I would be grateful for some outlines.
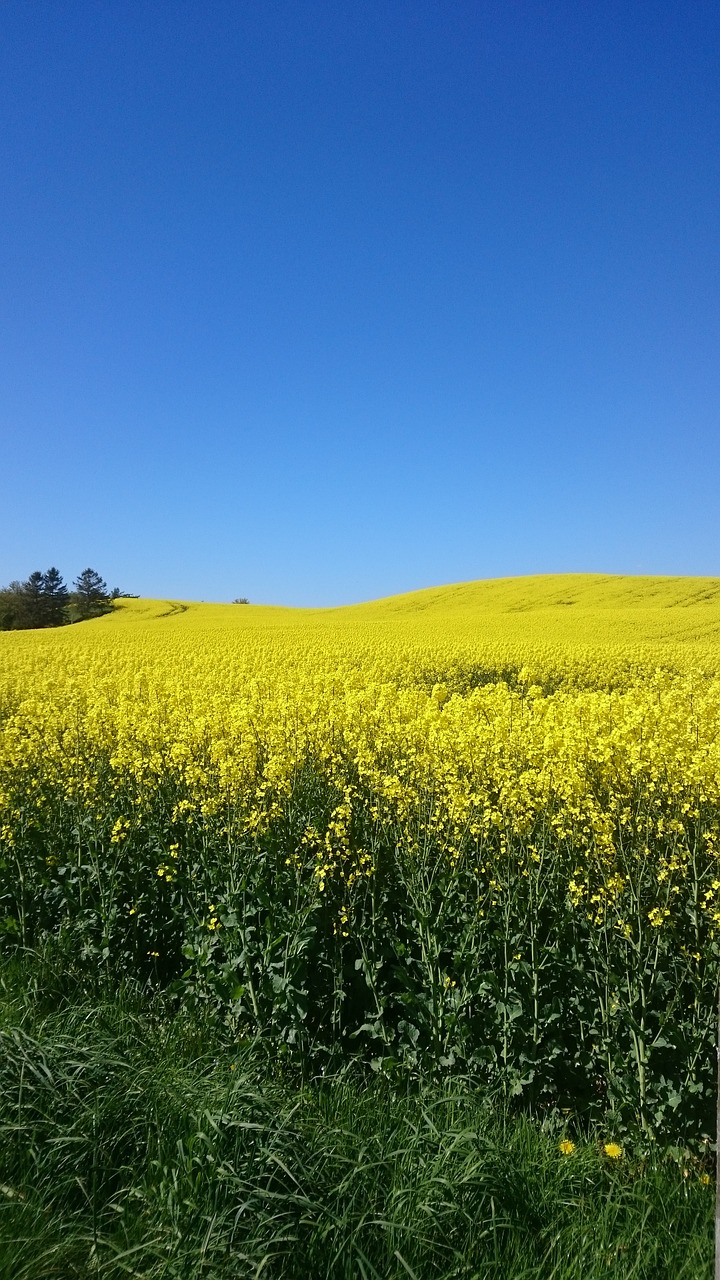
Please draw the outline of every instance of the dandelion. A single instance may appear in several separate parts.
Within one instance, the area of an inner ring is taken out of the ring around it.
[[[622,1158],[623,1150],[619,1144],[611,1141],[612,1142],[605,1143],[603,1147],[604,1154],[611,1159],[618,1159]]]
[[[569,1156],[573,1154],[576,1148],[576,1146],[574,1142],[568,1139],[563,1139],[559,1144],[559,1150],[562,1155]]]

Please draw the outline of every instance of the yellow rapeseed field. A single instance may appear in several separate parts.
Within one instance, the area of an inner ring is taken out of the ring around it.
[[[124,599],[104,618],[51,631],[0,634],[0,944],[38,947],[46,937],[109,974],[180,983],[186,999],[213,1000],[236,1027],[316,1055],[358,1054],[382,1070],[457,1063],[540,1107],[612,1115],[616,1133],[626,1123],[696,1138],[709,1127],[720,913],[720,580],[570,575],[461,584],[338,609],[313,610]]]
[[[602,893],[622,894],[622,875],[613,867],[619,841],[641,806],[648,849],[656,836],[659,899],[651,919],[658,928],[671,902],[665,891],[686,869],[683,817],[717,805],[720,792],[720,581],[703,579],[654,579],[570,575],[461,584],[346,608],[309,610],[134,600],[119,601],[112,616],[62,630],[1,635],[0,831],[11,845],[29,796],[40,809],[61,791],[97,815],[113,812],[114,840],[121,840],[169,781],[185,816],[230,813],[250,831],[262,829],[290,793],[299,769],[309,760],[347,794],[333,818],[332,831],[309,833],[319,843],[318,876],[323,881],[344,856],[344,833],[358,788],[370,796],[379,821],[393,819],[410,843],[418,840],[417,816],[429,794],[434,800],[427,822],[449,859],[468,836],[528,834],[542,821],[577,852],[577,870],[568,889],[578,904],[598,892],[597,876],[588,872],[586,857],[602,867]],[[703,908],[716,918],[716,884],[705,889]],[[718,838],[714,822],[703,831],[706,843]]]

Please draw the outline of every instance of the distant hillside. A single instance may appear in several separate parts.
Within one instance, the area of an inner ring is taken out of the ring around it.
[[[720,643],[720,578],[655,577],[567,574],[485,580],[435,587],[346,607],[322,609],[300,609],[275,606],[214,604],[134,599],[117,601],[114,617],[86,625],[105,627],[125,623],[236,629],[247,631],[314,626],[342,630],[347,624],[398,629],[416,637],[441,632],[471,640],[538,640],[551,644],[612,645],[616,643],[714,645]]]
[[[720,640],[720,578],[620,576],[581,574],[563,574],[475,581],[417,591],[353,607],[353,612],[367,617],[442,620],[454,630],[491,627],[499,634],[519,636],[542,630],[546,640],[570,640],[590,643],[619,641],[641,643],[675,641],[706,642]]]

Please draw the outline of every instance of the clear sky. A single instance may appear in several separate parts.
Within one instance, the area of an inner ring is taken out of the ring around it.
[[[314,605],[339,604],[462,579],[563,571],[720,575],[720,10],[716,0],[360,0],[4,0],[0,12],[0,583],[55,563],[69,580],[89,564],[113,585],[142,595]]]

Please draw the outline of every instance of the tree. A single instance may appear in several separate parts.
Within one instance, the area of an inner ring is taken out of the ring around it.
[[[69,599],[69,592],[57,568],[52,567],[43,575],[41,589],[44,618],[42,625],[47,626],[57,626],[65,624],[68,620],[67,611]]]
[[[0,589],[0,630],[12,630],[21,629],[27,625],[24,590],[25,584],[15,580],[6,587]]]
[[[22,625],[27,628],[38,628],[43,626],[44,611],[43,590],[44,575],[39,571],[33,571],[22,587],[24,620]]]
[[[0,589],[0,630],[34,629],[62,625],[68,621],[67,613],[68,591],[58,570],[53,567],[46,572],[34,571],[24,582],[14,581],[7,587]]]
[[[36,570],[24,581],[14,581],[5,587],[0,587],[0,630],[15,630],[45,628],[61,626],[72,620],[94,617],[106,612],[111,606],[111,599],[104,580],[92,569],[85,569],[76,582],[72,598],[58,569],[53,566],[44,573]]]
[[[74,601],[79,619],[83,620],[99,616],[108,609],[110,602],[107,584],[94,569],[87,568],[79,576],[74,585]]]

